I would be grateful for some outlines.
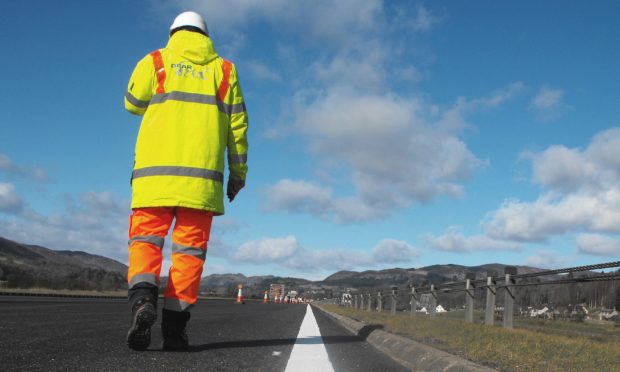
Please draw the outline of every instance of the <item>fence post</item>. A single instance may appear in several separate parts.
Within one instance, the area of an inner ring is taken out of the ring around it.
[[[411,309],[410,314],[413,315],[415,314],[417,307],[418,303],[418,299],[416,295],[415,288],[412,284],[411,287]]]
[[[357,309],[358,307],[358,296],[356,293],[354,296],[354,308]]]
[[[619,285],[616,292],[615,305],[615,309],[619,314],[620,312],[620,287]],[[620,327],[620,315],[617,315],[615,318],[615,326],[616,328]]]
[[[495,305],[496,297],[496,283],[493,277],[497,275],[497,272],[493,271],[487,271],[487,282],[486,295],[485,318],[485,325],[493,326],[494,324]]]
[[[371,311],[371,307],[372,303],[371,293],[369,291],[368,296],[368,304],[367,311],[369,312]]]
[[[506,266],[505,269],[505,287],[504,306],[503,327],[507,329],[513,329],[514,305],[514,298],[513,288],[514,280],[510,277],[517,274],[517,268],[513,266]]]
[[[363,310],[364,308],[364,297],[363,293],[360,293],[360,305],[359,309]]]
[[[472,283],[471,284],[472,279],[475,279],[475,273],[466,273],[466,302],[465,321],[473,324],[473,313],[474,303],[475,289]]]
[[[393,316],[396,312],[396,291],[397,287],[392,287],[392,294],[391,309],[391,313]]]
[[[436,292],[434,284],[431,284],[430,293],[431,291],[430,305],[429,303],[430,311],[430,318],[434,318],[436,313],[437,301]]]
[[[378,303],[377,305],[378,311],[378,312],[382,312],[382,296],[380,291],[378,291],[377,299]]]

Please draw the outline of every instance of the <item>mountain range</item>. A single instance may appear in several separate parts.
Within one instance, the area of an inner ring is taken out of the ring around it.
[[[126,280],[127,266],[112,259],[79,251],[53,250],[40,246],[22,244],[0,237],[0,283],[9,288],[26,288],[35,287],[57,289],[111,290],[126,288]]]
[[[109,258],[78,251],[66,251],[54,250],[39,246],[22,244],[0,237],[0,284],[5,287],[16,288],[38,287],[56,289],[121,290],[126,288],[127,266]],[[458,265],[436,265],[418,268],[393,268],[381,270],[355,271],[339,271],[319,281],[311,281],[300,278],[272,276],[246,276],[240,273],[234,274],[214,274],[201,278],[200,292],[207,295],[223,295],[232,296],[236,294],[238,284],[243,284],[245,297],[262,297],[262,293],[273,283],[284,284],[287,288],[318,297],[328,295],[346,288],[369,289],[402,286],[409,284],[420,285],[431,283],[437,284],[452,281],[463,281],[467,273],[474,273],[477,278],[485,278],[488,271],[502,275],[506,266],[501,264],[487,264],[473,267]],[[540,271],[540,269],[518,265],[518,273],[526,273]],[[162,287],[168,278],[162,276]]]

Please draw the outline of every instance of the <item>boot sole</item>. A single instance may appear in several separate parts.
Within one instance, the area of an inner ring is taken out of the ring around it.
[[[155,323],[157,315],[156,311],[153,305],[147,302],[145,305],[141,307],[136,311],[132,320],[132,324],[127,335],[127,343],[128,347],[134,350],[140,350],[138,351],[146,350],[150,344],[151,338],[151,326]]]

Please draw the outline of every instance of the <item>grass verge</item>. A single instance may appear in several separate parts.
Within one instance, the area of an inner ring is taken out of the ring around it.
[[[98,291],[94,290],[59,290],[44,288],[0,288],[0,293],[24,293],[42,295],[50,294],[51,295],[60,295],[83,296],[106,296],[104,297],[112,296],[127,297],[127,290],[119,290],[115,291],[111,290]]]
[[[547,319],[518,317],[514,319],[514,328],[522,328],[539,331],[545,333],[552,333],[570,336],[584,336],[603,341],[620,341],[620,328],[616,327],[614,321],[596,321],[574,322],[563,320],[551,320]],[[440,314],[438,316],[461,320],[465,319],[465,312],[463,309]],[[482,324],[484,321],[484,312],[475,310],[473,318],[475,323]],[[495,326],[501,326],[502,320],[496,319]]]
[[[331,305],[319,305],[329,311],[371,324],[381,324],[387,331],[404,336],[481,364],[505,371],[620,371],[620,342],[615,340],[596,340],[586,337],[570,336],[525,329],[508,330],[501,328],[468,323],[461,320],[442,317],[431,319],[423,315],[396,314],[380,313]]]

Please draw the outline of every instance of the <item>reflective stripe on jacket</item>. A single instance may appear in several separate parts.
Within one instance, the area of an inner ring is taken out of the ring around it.
[[[155,52],[144,57],[137,65],[131,77],[125,97],[125,108],[132,113],[144,116],[139,130],[135,151],[135,163],[132,178],[132,208],[178,206],[204,210],[224,214],[223,189],[226,148],[230,174],[245,180],[247,169],[247,154],[248,146],[246,136],[248,120],[242,93],[234,65],[225,63],[217,54],[210,39],[198,33],[187,31],[178,31],[170,39],[166,47],[159,50],[160,58]],[[228,74],[228,87],[222,87],[224,74]],[[157,58],[161,59],[162,70],[156,72]]]

